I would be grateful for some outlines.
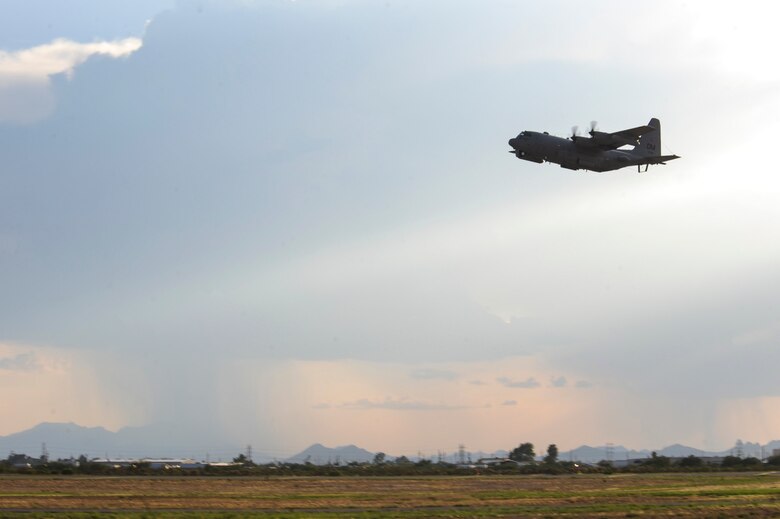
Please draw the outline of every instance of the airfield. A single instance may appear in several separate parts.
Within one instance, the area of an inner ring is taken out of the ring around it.
[[[59,518],[114,517],[121,518],[160,517],[269,517],[288,518],[311,517],[354,517],[377,518],[414,517],[737,517],[780,517],[780,472],[753,473],[703,473],[530,476],[396,477],[240,477],[164,476],[144,477],[30,476],[12,475],[0,476],[0,517]]]

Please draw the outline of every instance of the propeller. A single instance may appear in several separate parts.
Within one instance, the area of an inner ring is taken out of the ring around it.
[[[572,126],[570,139],[574,141],[575,139],[579,137],[578,128],[577,124],[576,126]]]
[[[597,129],[598,122],[594,120],[592,122],[591,120],[589,134],[593,135],[593,134]]]

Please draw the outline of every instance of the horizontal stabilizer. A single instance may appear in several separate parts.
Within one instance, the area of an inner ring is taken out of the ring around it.
[[[663,164],[668,161],[680,158],[679,156],[675,155],[665,155],[661,156],[655,156],[645,157],[641,160],[643,164]]]

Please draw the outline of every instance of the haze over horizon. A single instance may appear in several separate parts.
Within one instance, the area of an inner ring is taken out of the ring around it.
[[[0,8],[0,244],[0,436],[44,422],[72,422],[111,429],[171,422],[196,437],[292,454],[315,442],[403,453],[448,448],[506,449],[523,441],[568,448],[613,443],[639,448],[681,443],[708,450],[727,449],[736,439],[764,443],[780,437],[780,294],[780,176],[771,157],[780,107],[780,70],[774,64],[773,24],[780,7],[750,0],[736,5],[666,1],[631,7],[612,1],[565,3],[315,0],[100,1],[8,0]],[[640,175],[630,169],[600,174],[522,162],[507,153],[507,140],[526,128],[562,135],[595,119],[604,132],[644,125],[652,116],[661,119],[664,150],[683,158]]]

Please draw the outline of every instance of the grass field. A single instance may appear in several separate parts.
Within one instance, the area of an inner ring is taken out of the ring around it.
[[[372,518],[419,517],[780,517],[780,473],[654,474],[532,476],[284,478],[150,477],[0,476],[0,517],[66,518],[111,517],[131,518],[150,517],[361,517]]]

